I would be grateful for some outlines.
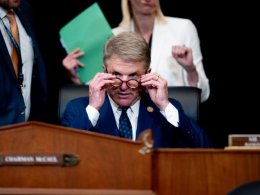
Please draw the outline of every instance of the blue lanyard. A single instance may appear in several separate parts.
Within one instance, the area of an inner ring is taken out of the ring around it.
[[[1,20],[8,35],[17,53],[18,57],[18,77],[17,79],[20,86],[24,85],[23,84],[24,76],[22,72],[22,66],[23,66],[22,62],[21,53],[20,46],[16,41],[8,28],[7,28],[2,19]]]

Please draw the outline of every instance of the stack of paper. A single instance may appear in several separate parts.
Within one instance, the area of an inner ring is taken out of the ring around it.
[[[64,47],[68,53],[72,52],[74,49],[79,48],[86,54],[78,59],[83,63],[84,63],[84,67],[78,69],[78,73],[80,80],[84,83],[88,83],[93,77],[97,72],[102,72],[102,59],[103,47],[105,43],[113,34],[111,28],[97,3],[94,3],[89,7],[64,26],[60,31],[60,35],[61,41]]]

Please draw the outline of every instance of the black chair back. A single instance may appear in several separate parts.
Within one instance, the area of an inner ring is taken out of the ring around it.
[[[199,111],[201,96],[201,91],[199,88],[193,87],[177,87],[173,86],[175,87],[169,87],[169,97],[179,100],[182,105],[183,108],[186,115],[196,122],[199,120]],[[59,93],[58,117],[61,119],[66,106],[69,101],[75,98],[79,97],[88,96],[88,85],[80,85],[68,84],[70,85],[65,85],[60,88]]]
[[[189,117],[196,122],[200,121],[199,120],[199,115],[201,100],[201,89],[195,87],[181,86],[175,86],[171,87],[168,87],[169,97],[177,99],[182,105],[184,111],[188,117]]]

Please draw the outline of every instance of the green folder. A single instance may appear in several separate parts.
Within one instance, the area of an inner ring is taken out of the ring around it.
[[[102,65],[103,47],[105,43],[113,34],[111,28],[98,4],[94,3],[73,19],[63,27],[61,29],[59,33],[62,44],[68,53],[72,52],[74,49],[79,48],[86,54],[78,59],[78,60],[85,64],[83,68],[78,68],[77,71],[80,79],[82,83],[88,83],[94,76],[98,72],[102,72]]]

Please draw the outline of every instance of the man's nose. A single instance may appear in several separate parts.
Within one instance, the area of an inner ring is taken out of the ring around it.
[[[129,88],[127,84],[127,81],[123,81],[122,79],[122,83],[121,88],[123,90],[125,90]]]

